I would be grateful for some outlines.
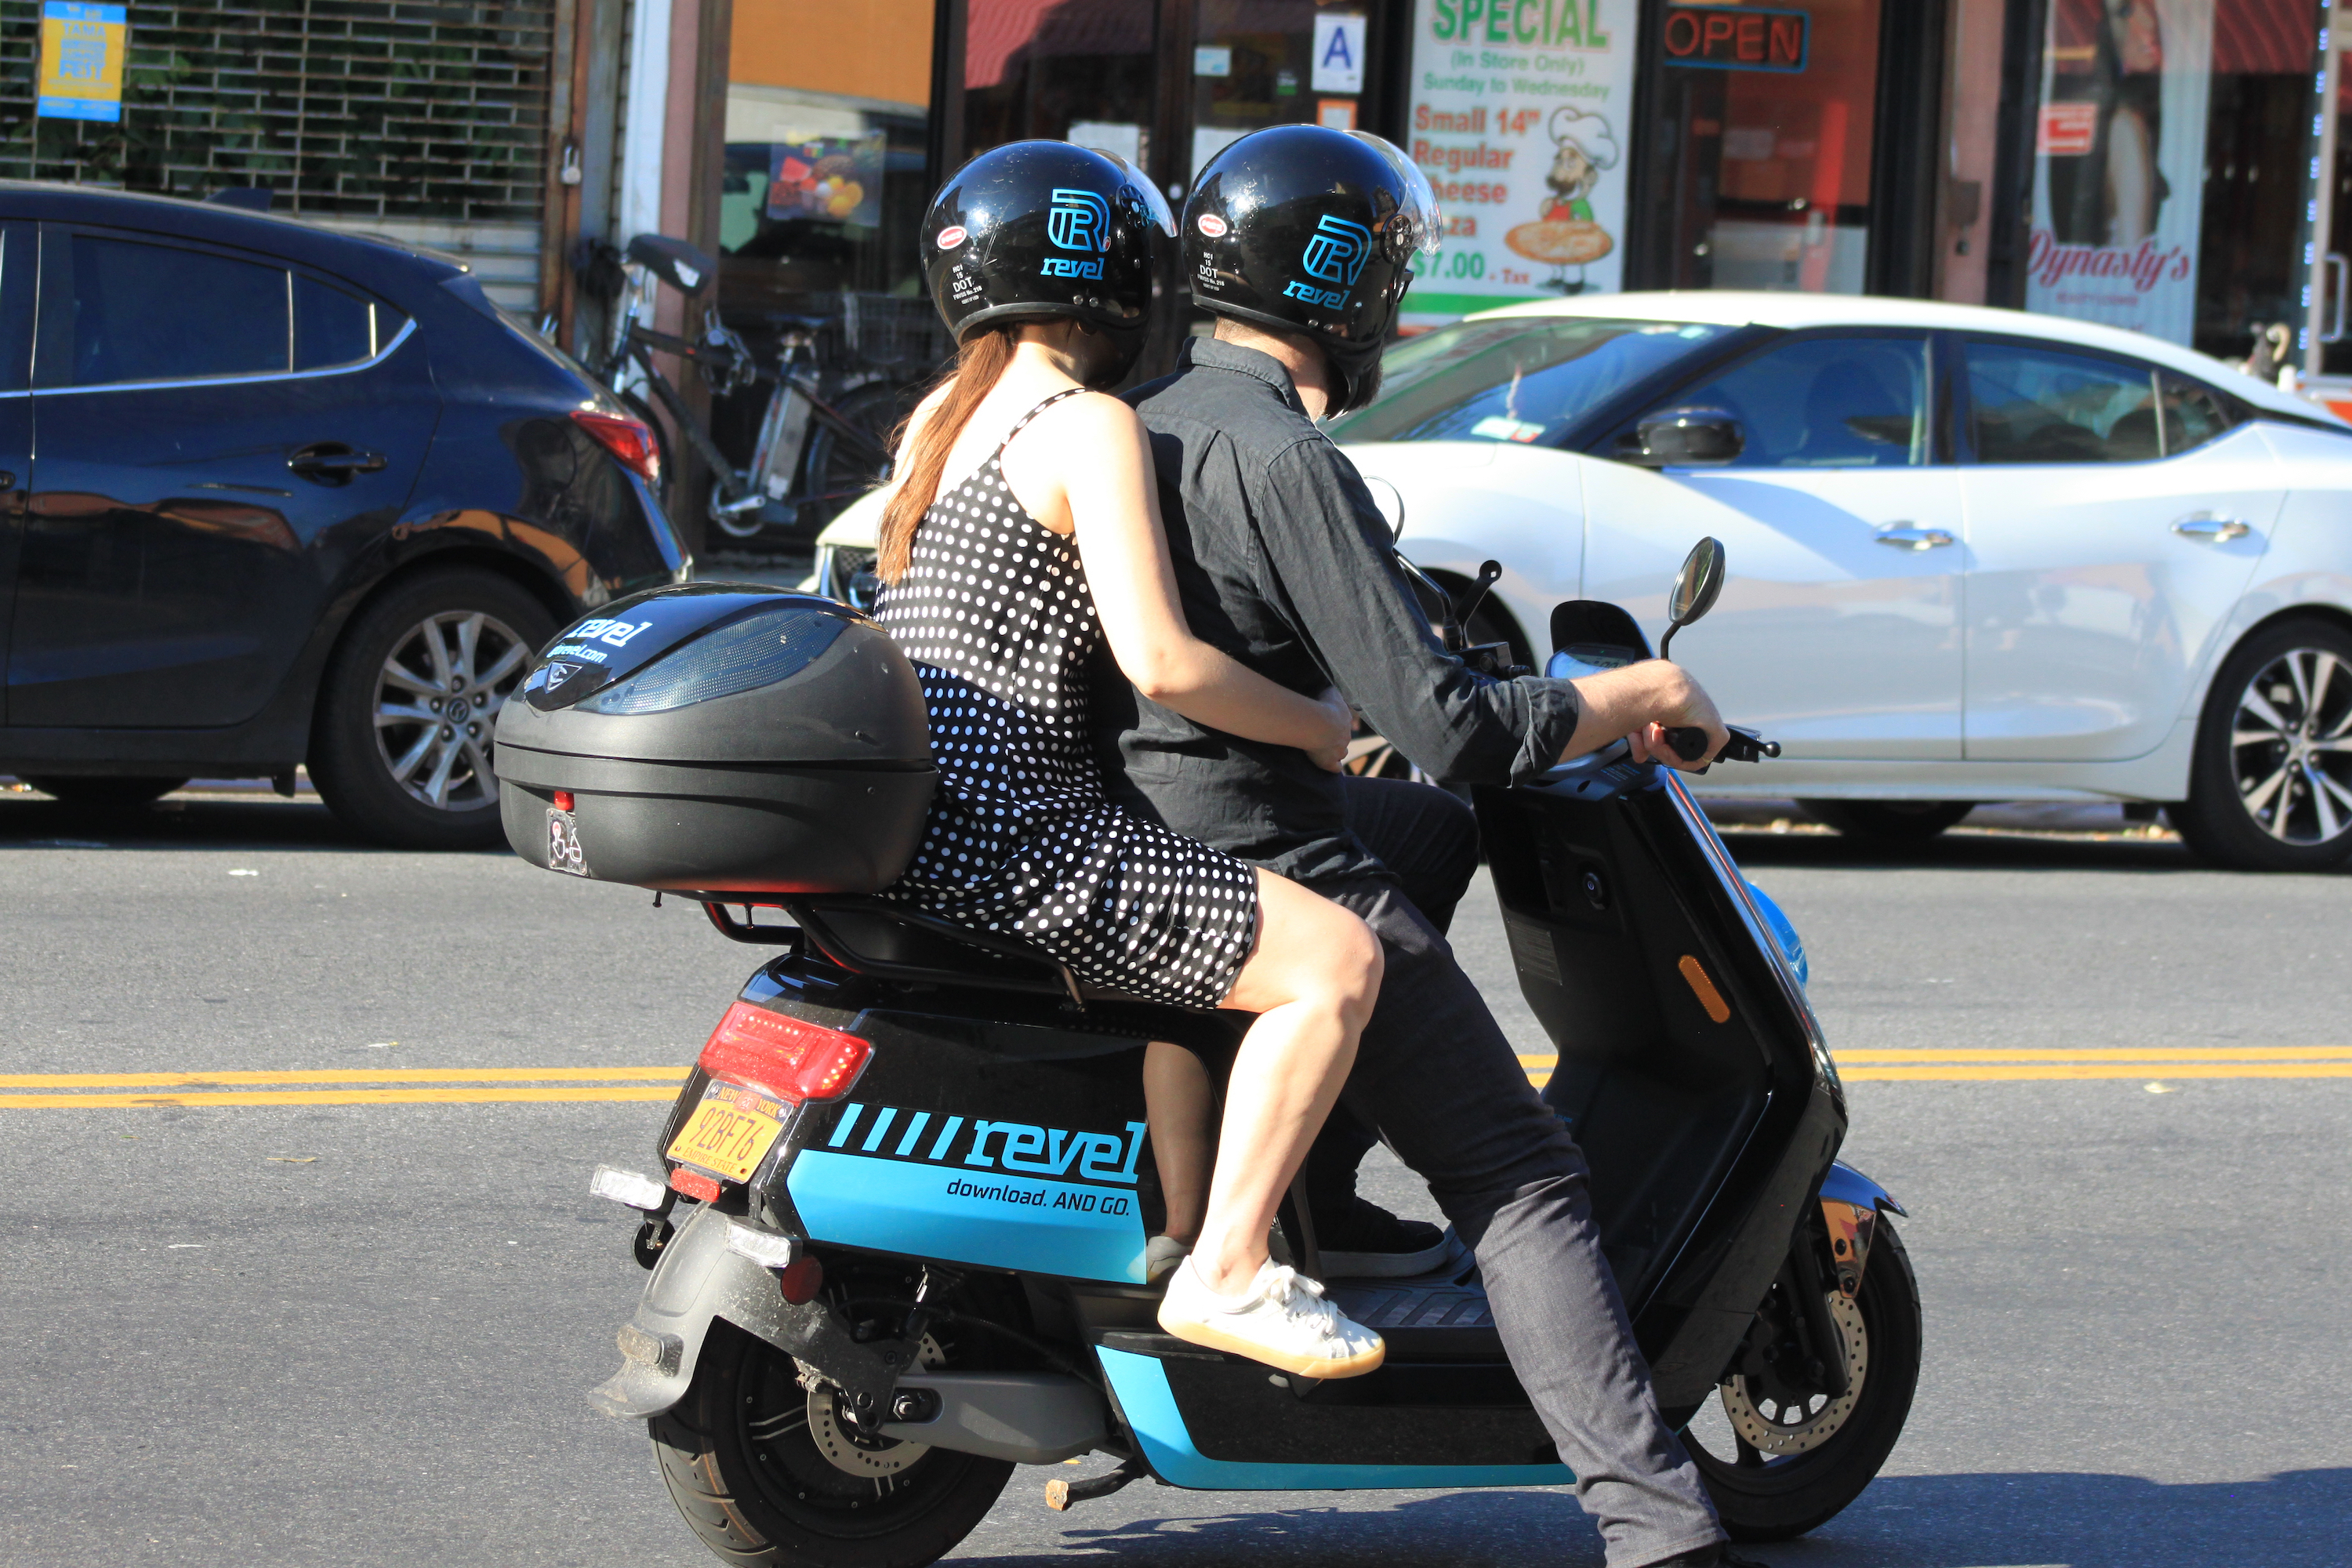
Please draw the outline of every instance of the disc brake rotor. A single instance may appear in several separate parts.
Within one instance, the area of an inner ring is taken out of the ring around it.
[[[1790,1397],[1751,1389],[1751,1379],[1738,1374],[1722,1384],[1718,1393],[1726,1415],[1738,1438],[1762,1454],[1782,1456],[1800,1454],[1821,1445],[1835,1435],[1853,1413],[1865,1380],[1869,1357],[1867,1337],[1858,1306],[1840,1290],[1828,1292],[1829,1312],[1844,1346],[1848,1391],[1834,1400],[1819,1394]]]
[[[848,1475],[867,1479],[892,1475],[908,1468],[930,1451],[930,1445],[913,1441],[861,1436],[840,1415],[840,1390],[829,1384],[821,1384],[807,1394],[807,1431],[819,1454],[833,1467]],[[925,1370],[938,1367],[945,1355],[932,1337],[927,1334],[921,1342],[917,1363]]]

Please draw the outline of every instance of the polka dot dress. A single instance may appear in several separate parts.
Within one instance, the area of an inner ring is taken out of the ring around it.
[[[1061,960],[1084,982],[1167,1004],[1211,1009],[1229,993],[1255,933],[1255,873],[1235,858],[1122,812],[1107,799],[1087,741],[1086,667],[1101,634],[1076,543],[1037,524],[1013,496],[1002,474],[1003,444],[979,471],[935,500],[915,535],[908,571],[882,595],[877,618],[914,663],[923,684],[940,784],[912,865],[882,896],[974,929],[1017,935]],[[1010,439],[1066,391],[1032,409],[1005,438]]]

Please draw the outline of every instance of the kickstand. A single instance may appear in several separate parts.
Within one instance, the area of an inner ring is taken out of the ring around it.
[[[1072,1481],[1056,1479],[1045,1483],[1045,1499],[1048,1509],[1058,1511],[1066,1510],[1077,1502],[1114,1493],[1146,1474],[1145,1467],[1139,1459],[1130,1458],[1123,1461],[1117,1468],[1101,1476]]]

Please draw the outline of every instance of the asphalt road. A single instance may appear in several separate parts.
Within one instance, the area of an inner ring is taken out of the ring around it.
[[[2250,1078],[2218,1051],[2352,1045],[2343,955],[2352,948],[2352,878],[2253,879],[2195,870],[2173,844],[1959,834],[1899,858],[1864,857],[1833,837],[1740,833],[1734,848],[1807,933],[1816,1005],[1854,1078],[1850,1158],[1896,1192],[1926,1305],[1928,1361],[1906,1439],[1864,1499],[1808,1541],[1753,1552],[1780,1568],[2334,1567],[2352,1557],[2352,1443],[2335,1384],[2351,1326],[2352,1078]],[[594,1414],[580,1396],[614,1363],[611,1337],[641,1285],[620,1211],[583,1194],[598,1160],[650,1164],[657,1103],[603,1101],[0,1109],[0,1563],[687,1565],[710,1562],[671,1513],[638,1431]],[[131,819],[93,823],[32,799],[0,798],[0,1070],[59,1092],[54,1075],[530,1068],[611,1076],[687,1062],[755,956],[709,932],[694,909],[541,874],[500,855],[394,856],[353,845],[314,804],[183,798]],[[1563,1492],[1217,1495],[1139,1487],[1053,1515],[1029,1469],[953,1561],[1010,1568],[1097,1560],[1174,1568],[1267,1557],[1292,1565],[1600,1563],[1599,1541]],[[1968,1048],[2203,1055],[2095,1080],[1876,1080],[1877,1052]],[[1497,922],[1483,889],[1465,902],[1457,943],[1527,1051],[1542,1049],[1510,984]],[[1374,1182],[1403,1207],[1426,1202],[1391,1164]]]

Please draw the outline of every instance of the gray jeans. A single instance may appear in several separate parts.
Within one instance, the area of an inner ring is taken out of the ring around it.
[[[1435,1201],[1475,1253],[1498,1330],[1514,1370],[1574,1477],[1577,1498],[1600,1526],[1612,1568],[1639,1568],[1726,1540],[1695,1467],[1664,1420],[1592,1217],[1586,1161],[1563,1124],[1529,1083],[1515,1052],[1442,936],[1391,879],[1369,878],[1314,887],[1365,920],[1384,943],[1386,964],[1377,1007],[1362,1038],[1342,1102],[1428,1183]],[[1401,827],[1411,824],[1410,797],[1395,796],[1385,817]]]

